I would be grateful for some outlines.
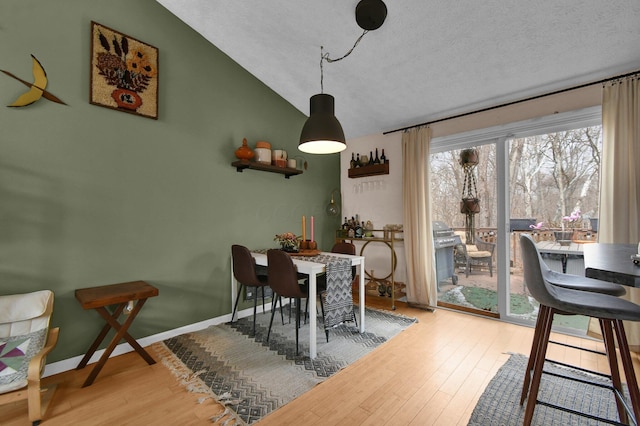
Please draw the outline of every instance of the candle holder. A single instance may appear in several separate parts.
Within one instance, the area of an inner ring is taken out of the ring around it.
[[[308,240],[304,240],[300,242],[300,249],[305,250],[317,250],[317,242],[315,241]]]

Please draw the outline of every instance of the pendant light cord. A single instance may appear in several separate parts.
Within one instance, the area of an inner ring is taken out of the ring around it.
[[[326,53],[323,52],[323,46],[321,46],[321,58],[320,62],[321,80],[320,79],[321,87],[321,93],[324,93],[323,88],[323,61],[327,61],[329,63],[337,62],[345,58],[350,55],[359,43],[364,36],[369,30],[364,30],[362,34],[358,37],[353,46],[348,52],[341,57],[335,59],[331,59],[328,52]]]

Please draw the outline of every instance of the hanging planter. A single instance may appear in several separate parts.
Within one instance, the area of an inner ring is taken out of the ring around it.
[[[460,212],[464,214],[476,214],[480,212],[480,200],[477,198],[463,198],[460,203]]]
[[[469,149],[465,149],[460,152],[460,159],[459,163],[463,168],[476,166],[479,162],[479,155],[476,149],[471,148]]]

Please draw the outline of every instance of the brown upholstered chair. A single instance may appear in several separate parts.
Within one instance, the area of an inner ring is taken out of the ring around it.
[[[334,244],[331,250],[332,253],[336,253],[352,255],[356,255],[356,248],[354,244],[345,242],[339,242]],[[356,278],[360,279],[356,272],[356,267],[352,265],[352,283],[356,281]],[[326,281],[325,282],[326,287]]]
[[[272,313],[266,341],[268,342],[278,302],[282,305],[282,297],[295,299],[296,309],[296,322],[295,326],[296,344],[296,357],[299,353],[299,336],[300,314],[300,307],[301,299],[309,297],[304,287],[300,285],[298,281],[297,268],[293,262],[290,255],[283,251],[278,249],[271,249],[267,251],[268,271],[268,283],[274,293],[273,300]]]
[[[346,254],[351,255],[356,255],[356,248],[353,243],[339,242],[334,244],[331,250],[332,253]],[[323,273],[317,277],[317,292],[320,296],[320,303],[324,318],[324,301],[326,293],[326,274]],[[356,272],[356,267],[352,265],[352,279],[351,284],[352,286],[357,282],[359,282],[359,276]],[[353,307],[353,319],[357,327],[357,321],[355,311],[355,307]],[[329,340],[329,329],[325,328],[325,332],[327,343]]]
[[[356,255],[356,248],[354,244],[345,242],[339,242],[334,244],[331,250],[332,253],[346,254],[351,255]],[[317,276],[317,290],[319,294],[326,289],[326,274],[322,274]],[[360,279],[356,274],[356,268],[354,265],[352,268],[352,284],[356,278]]]
[[[233,322],[243,287],[256,287],[256,293],[254,299],[253,322],[253,332],[255,336],[257,303],[258,295],[258,289],[262,289],[263,314],[264,312],[265,286],[268,286],[267,277],[256,273],[256,265],[255,260],[251,255],[249,249],[241,245],[232,245],[233,271],[234,276],[239,285],[238,291],[232,314],[231,322]]]

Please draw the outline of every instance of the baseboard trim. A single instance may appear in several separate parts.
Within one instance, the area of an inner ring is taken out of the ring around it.
[[[137,341],[142,347],[146,347],[154,343],[168,339],[179,335],[204,329],[211,326],[227,322],[231,320],[231,314],[224,315],[163,332],[153,335],[137,339]],[[84,354],[75,357],[51,363],[46,365],[43,377],[50,376],[75,369],[84,356]],[[127,343],[120,343],[114,350],[110,356],[110,358],[133,351],[133,348]],[[104,348],[95,352],[90,359],[88,365],[97,362],[104,353]],[[253,315],[253,307],[238,312],[238,317],[240,318]],[[265,310],[271,309],[271,302],[265,304]]]

